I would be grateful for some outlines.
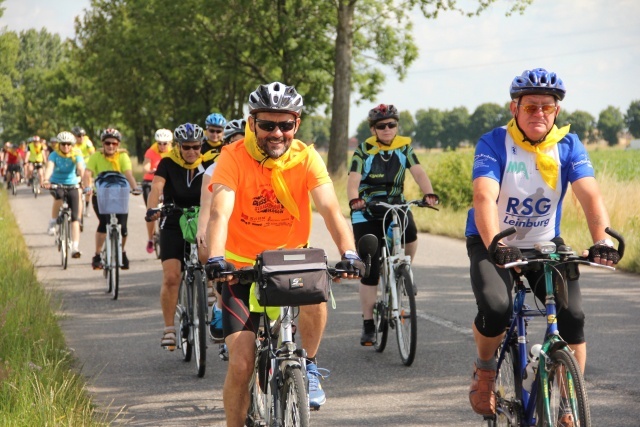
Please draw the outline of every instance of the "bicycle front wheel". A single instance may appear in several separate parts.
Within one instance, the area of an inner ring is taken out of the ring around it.
[[[193,297],[193,319],[194,347],[196,359],[196,365],[198,377],[203,377],[206,369],[206,349],[207,307],[206,282],[202,270],[194,270],[193,284],[194,288]]]
[[[396,323],[396,332],[399,350],[402,362],[405,366],[409,366],[413,363],[415,356],[417,344],[417,326],[416,307],[414,290],[410,272],[410,266],[405,264],[398,267],[396,284],[398,303],[398,315]]]
[[[70,240],[69,231],[69,216],[66,212],[62,214],[60,226],[60,245],[61,262],[62,268],[66,270],[68,265],[68,255],[70,245],[69,244]]]
[[[180,284],[178,299],[178,304],[176,308],[176,314],[178,327],[177,330],[177,343],[182,352],[184,362],[188,362],[191,360],[192,352],[192,346],[189,340],[189,331],[190,325],[188,313],[188,293],[187,286],[184,275]]]
[[[250,396],[250,404],[245,424],[249,427],[270,426],[272,417],[270,413],[271,405],[271,399],[268,374],[268,369],[260,369],[260,365],[258,361],[258,355],[256,355],[256,367],[249,386]],[[261,382],[260,375],[264,377]],[[264,384],[264,390],[260,383]]]
[[[515,427],[520,426],[521,415],[522,411],[519,396],[521,396],[521,378],[518,372],[518,349],[513,343],[506,344],[504,358],[496,377],[496,414],[495,423],[490,425],[501,427]]]
[[[583,375],[575,358],[568,347],[564,347],[554,351],[549,355],[550,364],[546,366],[549,373],[547,384],[541,384],[536,404],[537,412],[537,425],[545,427],[572,425],[583,427],[590,427],[591,423],[589,405]],[[545,409],[545,387],[548,391],[548,413]]]
[[[119,272],[120,268],[119,257],[119,234],[115,231],[111,231],[111,255],[110,253],[111,258],[110,261],[111,267],[109,271],[111,283],[110,289],[111,289],[112,298],[115,300],[118,298],[119,288]]]
[[[306,390],[304,379],[300,366],[289,365],[285,367],[283,381],[280,398],[282,407],[283,421],[282,425],[285,427],[305,427],[309,426],[310,421],[308,396]]]

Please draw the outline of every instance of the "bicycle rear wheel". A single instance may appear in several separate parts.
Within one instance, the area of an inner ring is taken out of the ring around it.
[[[515,427],[520,426],[522,410],[519,397],[522,393],[521,378],[518,372],[518,348],[512,343],[507,343],[505,351],[504,358],[499,370],[496,375],[496,414],[495,423],[489,425],[500,427]],[[500,356],[497,353],[496,357]],[[499,350],[503,348],[502,345]]]
[[[559,421],[571,419],[574,425],[582,427],[591,427],[590,412],[584,379],[576,359],[567,347],[563,347],[551,352],[549,357],[550,361],[547,387],[549,395],[549,413],[545,414],[543,391],[545,387],[541,384],[536,403],[537,413],[537,426],[549,427],[565,425]]]
[[[417,323],[415,297],[413,285],[411,278],[409,265],[404,264],[397,268],[398,275],[396,284],[398,303],[398,316],[396,324],[396,332],[399,350],[402,361],[405,366],[409,366],[413,363],[415,356],[417,344]]]
[[[189,333],[190,325],[188,311],[188,291],[185,276],[186,273],[183,273],[183,277],[180,285],[178,299],[178,304],[176,308],[176,314],[178,327],[177,330],[177,342],[182,352],[184,362],[188,362],[191,360],[192,352],[192,346],[189,340]]]
[[[310,422],[309,407],[309,403],[303,375],[300,366],[296,365],[287,365],[283,372],[283,383],[280,396],[283,418],[282,427],[308,427]]]
[[[34,176],[32,183],[32,190],[35,198],[39,197],[38,196],[39,190],[38,192],[39,187],[39,183],[37,179]]]
[[[16,195],[17,193],[17,184],[15,180],[12,175],[11,182],[11,191],[13,195]]]
[[[202,270],[194,270],[193,284],[194,288],[193,297],[193,316],[194,320],[193,325],[194,341],[193,339],[196,359],[196,365],[198,377],[203,377],[206,369],[206,349],[207,307],[206,282]]]
[[[111,267],[110,271],[112,284],[111,289],[112,298],[115,300],[118,298],[119,290],[119,272],[120,268],[119,255],[119,243],[120,237],[118,231],[112,231],[111,234]]]

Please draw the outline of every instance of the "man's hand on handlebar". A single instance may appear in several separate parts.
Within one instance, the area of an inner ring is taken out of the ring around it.
[[[616,264],[620,261],[621,257],[617,249],[613,247],[606,245],[598,244],[590,247],[587,254],[589,261],[599,264],[610,266],[612,266]]]
[[[508,263],[517,261],[523,259],[523,256],[519,248],[515,247],[498,245],[494,253],[490,253],[491,260],[498,266],[502,266]]]
[[[354,251],[346,251],[342,256],[341,261],[336,264],[335,268],[339,270],[344,270],[339,278],[353,279],[364,276],[366,269],[364,262],[359,258],[358,254]]]
[[[227,282],[234,283],[239,280],[233,276],[229,275],[221,275],[222,272],[228,272],[235,271],[236,269],[235,265],[225,260],[221,255],[217,257],[209,258],[205,266],[205,270],[207,274],[208,279],[220,282]]]

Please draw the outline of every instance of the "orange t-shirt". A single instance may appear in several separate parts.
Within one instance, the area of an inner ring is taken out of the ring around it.
[[[150,167],[153,172],[145,173],[142,180],[148,181],[152,181],[159,163],[162,158],[162,154],[150,147],[145,153],[144,157],[150,159]]]
[[[229,252],[246,259],[253,259],[264,250],[283,248],[298,248],[307,245],[311,230],[312,216],[309,191],[321,185],[331,182],[326,166],[317,151],[310,149],[307,159],[291,169],[283,171],[283,175],[292,197],[297,203],[300,213],[300,220],[296,220],[284,207],[277,198],[271,184],[271,171],[250,156],[244,145],[244,140],[224,147],[216,162],[217,166],[212,177],[210,186],[215,183],[224,185],[235,191],[235,203],[229,222],[226,246],[227,256],[233,259]],[[301,151],[307,145],[295,139],[290,149],[294,153]],[[248,265],[237,260],[233,262],[238,266]]]

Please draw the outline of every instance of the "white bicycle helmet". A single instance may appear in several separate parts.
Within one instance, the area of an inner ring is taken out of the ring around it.
[[[275,82],[265,85],[261,85],[253,92],[249,95],[249,106],[250,114],[261,112],[287,112],[299,116],[303,108],[303,99],[293,86],[288,86],[279,82]]]
[[[224,128],[224,141],[227,142],[233,136],[237,134],[243,134],[244,136],[246,124],[246,120],[242,119],[236,119],[228,122],[227,123]]]
[[[66,131],[62,131],[64,132],[60,132],[57,136],[57,141],[60,143],[68,143],[75,144],[76,142],[76,138],[73,133]]]
[[[202,128],[196,124],[189,123],[185,123],[177,127],[174,132],[175,141],[182,145],[185,142],[202,142],[204,137],[204,132]]]
[[[157,142],[172,142],[173,140],[173,134],[169,129],[161,128],[163,129],[158,129],[155,134],[154,139]]]

